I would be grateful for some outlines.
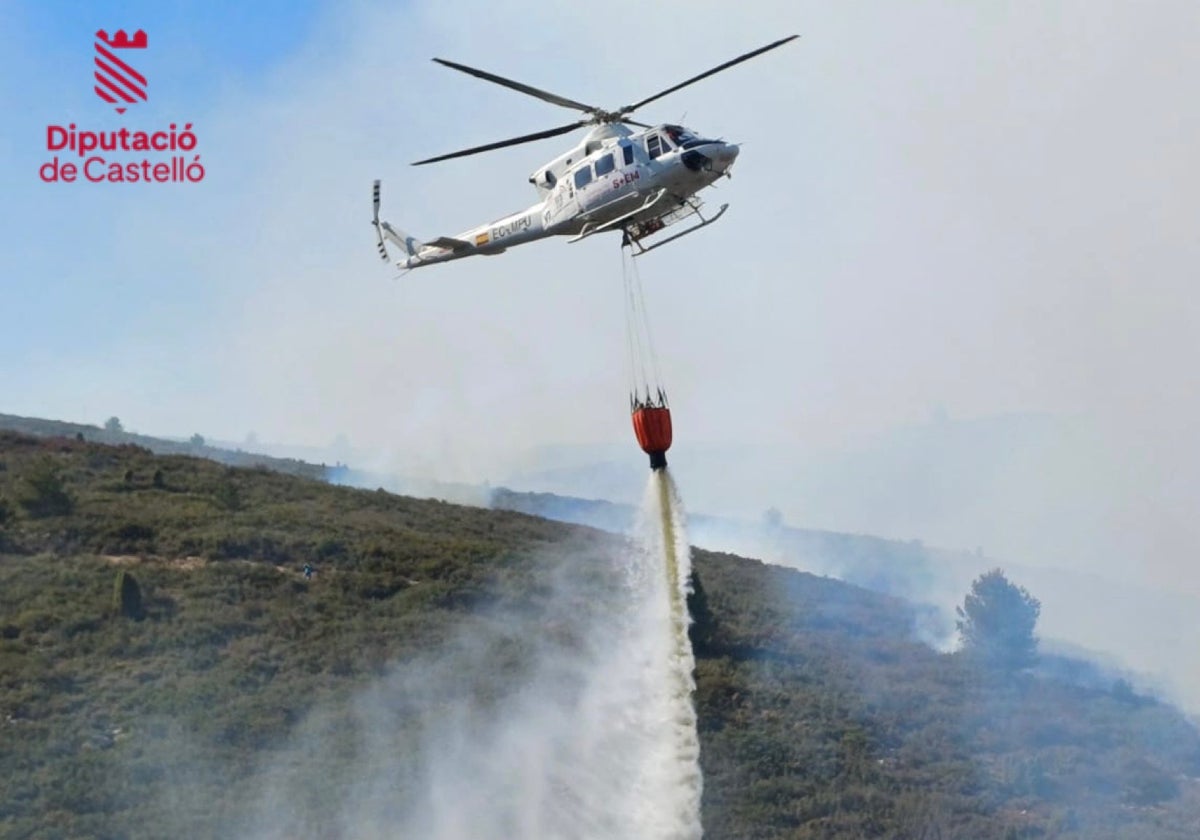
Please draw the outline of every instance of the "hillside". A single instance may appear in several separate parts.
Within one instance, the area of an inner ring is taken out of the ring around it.
[[[278,458],[260,453],[212,446],[200,440],[196,442],[173,440],[87,424],[27,417],[0,413],[0,429],[38,437],[67,437],[113,445],[136,445],[156,454],[181,454],[207,458],[230,466],[249,467],[264,467],[274,471],[316,479],[326,478],[332,468],[291,458]]]
[[[628,545],[615,535],[502,510],[482,510],[364,490],[126,446],[0,432],[0,837],[348,837],[347,804],[388,817],[419,801],[431,730],[504,718],[546,662],[572,661],[603,645],[617,557]],[[1200,834],[1200,735],[1176,710],[1117,686],[1087,689],[1028,673],[1006,676],[981,671],[959,656],[936,653],[913,639],[915,610],[905,602],[838,582],[729,555],[696,551],[693,636],[704,775],[703,823],[710,838],[1192,838]]]

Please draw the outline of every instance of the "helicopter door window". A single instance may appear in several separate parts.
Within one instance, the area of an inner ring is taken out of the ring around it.
[[[582,188],[588,184],[592,179],[591,166],[585,165],[575,172],[574,181],[576,188]]]
[[[626,144],[622,146],[623,156],[623,162],[626,167],[632,164],[634,159],[634,152],[631,144]]]
[[[595,162],[595,173],[598,178],[613,171],[615,167],[614,156],[610,153],[598,158]]]
[[[661,155],[663,151],[661,137],[657,134],[652,134],[647,137],[646,142],[647,152],[650,159],[655,159]]]

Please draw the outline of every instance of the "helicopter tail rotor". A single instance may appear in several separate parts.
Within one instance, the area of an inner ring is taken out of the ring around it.
[[[380,218],[379,213],[381,202],[381,183],[378,179],[373,182],[373,224],[375,228],[377,236],[377,247],[382,260],[387,262],[389,259],[384,240],[382,224]]]
[[[401,249],[407,257],[413,257],[417,255],[421,245],[421,241],[394,228],[386,221],[381,219],[379,214],[381,203],[381,183],[378,179],[373,184],[373,224],[376,230],[377,238],[377,247],[381,257],[385,262],[389,261],[389,254],[385,243],[390,242]]]

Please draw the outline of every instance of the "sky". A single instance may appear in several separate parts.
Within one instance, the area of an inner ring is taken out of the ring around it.
[[[982,550],[999,561],[1061,567],[1200,598],[1200,526],[1192,512],[1200,488],[1198,330],[1200,62],[1193,45],[1200,9],[1195,3],[752,2],[739,14],[712,0],[594,5],[502,2],[66,3],[0,3],[1,188],[7,209],[0,250],[0,412],[100,423],[110,416],[145,434],[326,447],[339,438],[362,466],[468,481],[536,478],[566,451],[578,466],[623,457],[640,466],[627,419],[621,269],[616,237],[546,242],[398,276],[376,257],[369,208],[371,180],[382,178],[384,216],[421,239],[451,234],[533,203],[528,174],[566,149],[570,136],[416,169],[410,161],[568,122],[563,110],[434,65],[437,55],[609,108],[636,100],[776,38],[800,33],[801,39],[650,105],[638,118],[677,122],[743,144],[733,176],[704,198],[732,205],[719,224],[640,260],[647,307],[676,425],[672,465],[692,509],[751,517],[775,505],[790,523]],[[43,184],[47,126],[71,123],[92,130],[192,124],[206,175],[200,184]],[[144,28],[149,98],[120,117],[91,92],[93,32]]]

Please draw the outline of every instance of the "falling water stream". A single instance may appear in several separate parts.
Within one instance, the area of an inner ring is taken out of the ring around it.
[[[647,791],[664,810],[648,837],[692,840],[701,836],[700,803],[702,788],[696,714],[694,704],[694,660],[688,633],[689,618],[686,601],[691,569],[683,508],[671,475],[666,469],[651,471],[642,506],[638,534],[644,553],[648,612],[661,629],[665,644],[659,649],[661,681],[652,700],[662,706],[656,711],[661,727],[663,765],[655,769],[655,782],[663,789]]]

